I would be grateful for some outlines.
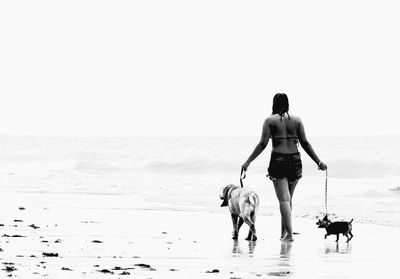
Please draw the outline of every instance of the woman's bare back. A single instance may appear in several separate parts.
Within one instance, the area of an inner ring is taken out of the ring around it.
[[[275,114],[266,119],[268,120],[270,131],[270,136],[272,139],[272,152],[287,153],[293,153],[298,152],[299,134],[299,128],[301,121],[298,117],[286,114],[282,116]]]

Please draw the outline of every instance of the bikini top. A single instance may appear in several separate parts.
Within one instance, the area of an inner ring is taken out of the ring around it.
[[[271,135],[271,139],[274,141],[275,140],[288,140],[293,139],[295,140],[295,144],[298,145],[299,141],[297,136],[281,137],[272,137]]]
[[[273,141],[276,140],[287,140],[294,139],[296,144],[298,144],[299,143],[298,138],[297,136],[281,137],[274,137],[270,136]],[[282,112],[284,113],[279,113],[281,122],[283,118],[283,117],[285,113],[288,115],[289,120],[291,119],[289,113],[287,112]]]

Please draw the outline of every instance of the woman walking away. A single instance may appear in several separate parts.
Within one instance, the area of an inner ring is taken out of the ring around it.
[[[292,216],[292,200],[294,191],[297,184],[302,175],[302,164],[300,154],[298,150],[298,142],[305,151],[317,165],[319,170],[326,170],[328,166],[319,159],[306,137],[304,126],[300,118],[289,114],[289,104],[287,95],[283,93],[278,93],[273,97],[272,115],[265,120],[260,141],[245,163],[243,164],[242,169],[247,170],[250,164],[266,147],[270,137],[272,140],[272,150],[270,162],[268,169],[268,175],[274,186],[277,197],[279,201],[281,217],[281,240],[286,241],[293,241]]]

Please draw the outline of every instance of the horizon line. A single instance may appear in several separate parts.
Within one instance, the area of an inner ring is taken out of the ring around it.
[[[14,134],[0,133],[0,137],[7,137],[30,138],[69,138],[73,139],[75,138],[79,139],[102,138],[106,139],[125,138],[259,138],[259,135],[43,135],[21,134]],[[363,137],[367,138],[380,137],[386,137],[391,136],[396,137],[400,137],[400,134],[392,133],[388,133],[386,134],[362,135],[351,135],[353,134],[345,135],[341,134],[341,135],[307,135],[308,138],[345,138]]]

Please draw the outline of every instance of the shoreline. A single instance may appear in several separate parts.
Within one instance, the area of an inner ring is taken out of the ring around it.
[[[218,199],[213,197],[219,193],[212,193],[211,197],[213,201],[207,195],[207,199],[202,201],[197,198],[191,203],[183,203],[175,197],[170,196],[162,189],[163,194],[162,198],[152,196],[143,192],[132,193],[104,192],[92,192],[68,190],[42,190],[26,189],[17,191],[9,189],[3,189],[3,195],[8,196],[0,205],[0,210],[3,206],[6,209],[17,205],[22,201],[28,201],[29,205],[38,208],[57,208],[86,209],[134,210],[153,210],[166,211],[208,213],[213,214],[221,212]],[[348,221],[353,219],[360,224],[382,226],[391,228],[400,229],[400,223],[395,220],[390,220],[387,216],[378,223],[376,218],[370,219],[360,214],[359,210],[352,212],[340,210],[337,206],[330,206],[328,211],[333,221]],[[308,214],[304,209],[300,210],[298,203],[304,202],[303,193],[299,190],[294,205],[293,218],[297,218],[301,220],[315,222],[319,216],[324,216],[322,200],[317,202],[313,201]],[[265,191],[257,191],[263,202],[258,214],[260,216],[279,218],[279,208],[274,196],[271,201],[266,201],[274,193]],[[190,193],[186,193],[185,195],[179,198],[184,200],[189,198]],[[394,194],[392,198],[397,198]],[[397,216],[393,214],[393,219]],[[195,204],[201,202],[204,204]],[[103,200],[107,200],[106,204]]]
[[[87,208],[69,207],[40,207],[26,201],[21,200],[17,207],[3,204],[3,211],[0,243],[3,274],[24,278],[69,278],[73,277],[98,278],[114,275],[122,278],[132,276],[136,278],[230,278],[267,278],[273,276],[281,276],[297,278],[340,278],[389,274],[395,271],[395,258],[381,257],[398,250],[400,246],[396,238],[400,229],[376,225],[353,223],[354,239],[348,244],[343,236],[336,244],[334,235],[324,239],[325,230],[316,228],[315,222],[298,218],[293,218],[295,231],[300,233],[292,244],[279,241],[280,219],[273,216],[258,215],[256,225],[259,239],[254,243],[244,240],[247,234],[248,227],[243,225],[238,241],[231,240],[231,220],[228,212],[224,209],[217,213],[190,211],[173,211],[144,208],[140,209],[121,208],[117,209],[109,207],[97,208],[88,200]]]

